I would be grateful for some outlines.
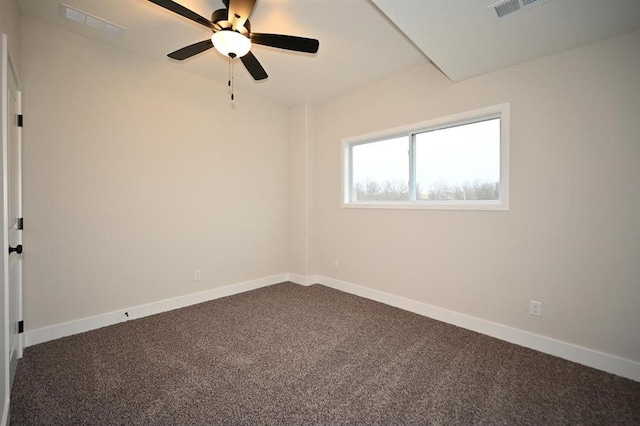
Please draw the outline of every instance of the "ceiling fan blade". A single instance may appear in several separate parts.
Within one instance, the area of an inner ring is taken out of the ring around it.
[[[233,26],[233,30],[235,30],[239,27],[242,27],[250,15],[254,7],[256,0],[230,0],[228,7],[229,10],[228,17]]]
[[[255,80],[262,80],[267,78],[268,76],[266,72],[260,63],[254,55],[250,52],[240,58],[242,62],[246,68]]]
[[[251,33],[250,38],[253,43],[300,52],[313,53],[317,53],[319,46],[319,41],[315,39],[294,36],[277,34]]]
[[[166,9],[191,20],[214,30],[214,24],[210,20],[171,0],[148,0]]]
[[[173,59],[179,60],[183,60],[198,54],[207,50],[213,47],[212,39],[206,39],[208,40],[201,41],[185,47],[168,54],[167,56]]]

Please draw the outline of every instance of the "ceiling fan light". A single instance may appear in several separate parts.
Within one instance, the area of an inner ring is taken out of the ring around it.
[[[251,47],[251,42],[249,38],[233,30],[222,30],[216,32],[212,35],[211,40],[215,48],[221,53],[226,56],[230,56],[234,55],[238,57],[242,57],[248,53]]]

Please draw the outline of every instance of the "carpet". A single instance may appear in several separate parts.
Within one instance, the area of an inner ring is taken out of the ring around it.
[[[304,287],[289,282],[276,285],[28,347],[18,367],[11,400],[11,425],[184,425],[285,424],[529,425],[569,424],[595,425],[640,424],[640,383],[319,285]]]

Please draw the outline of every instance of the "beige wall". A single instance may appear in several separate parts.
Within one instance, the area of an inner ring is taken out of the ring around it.
[[[308,153],[309,138],[308,119],[308,106],[305,102],[291,106],[289,144],[289,153],[290,157],[289,166],[290,214],[289,242],[290,258],[289,264],[291,273],[307,276],[308,219],[308,172],[307,163],[309,158]]]
[[[237,90],[235,104],[229,100],[228,88],[194,76],[29,19],[22,20],[23,71],[26,124],[24,132],[24,204],[25,228],[24,287],[26,329],[33,329],[288,271],[288,154],[289,110]],[[193,270],[202,269],[202,282],[193,281]]]
[[[640,32],[549,57],[454,84],[429,65],[380,82],[318,106],[313,119],[316,130],[313,137],[311,233],[317,254],[312,257],[311,272],[405,297],[640,362],[640,161]],[[343,209],[340,203],[340,140],[344,138],[472,110],[504,102],[511,103],[510,208],[509,212]],[[544,316],[538,319],[527,312],[530,298],[544,302]],[[339,260],[339,271],[330,266],[333,259]]]
[[[20,14],[17,0],[0,0],[0,34],[7,34],[9,47],[9,52],[17,72],[20,73]]]
[[[238,91],[235,107],[229,102],[227,88],[25,18],[22,22],[22,61],[26,118],[24,166],[25,203],[25,317],[28,330],[283,272],[322,274],[640,362],[640,340],[635,330],[640,322],[640,144],[640,81],[640,32],[454,84],[428,65],[318,105],[295,105],[290,110]],[[506,212],[342,209],[340,205],[340,139],[471,110],[504,102],[511,102],[511,210]],[[529,299],[544,301],[544,316],[538,319],[527,314]],[[193,282],[193,269],[203,270],[203,282]],[[332,259],[339,260],[340,270],[332,269]]]

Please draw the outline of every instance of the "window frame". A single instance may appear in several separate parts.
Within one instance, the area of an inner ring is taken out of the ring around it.
[[[341,175],[342,193],[342,208],[406,209],[449,210],[486,210],[509,211],[509,102],[475,110],[377,132],[341,139],[342,171]],[[500,118],[500,200],[444,201],[434,201],[416,200],[416,178],[415,174],[416,166],[415,160],[416,134],[490,120]],[[400,202],[396,201],[351,201],[351,195],[353,176],[353,164],[352,147],[359,145],[378,142],[398,137],[409,137],[409,183],[409,200]]]

